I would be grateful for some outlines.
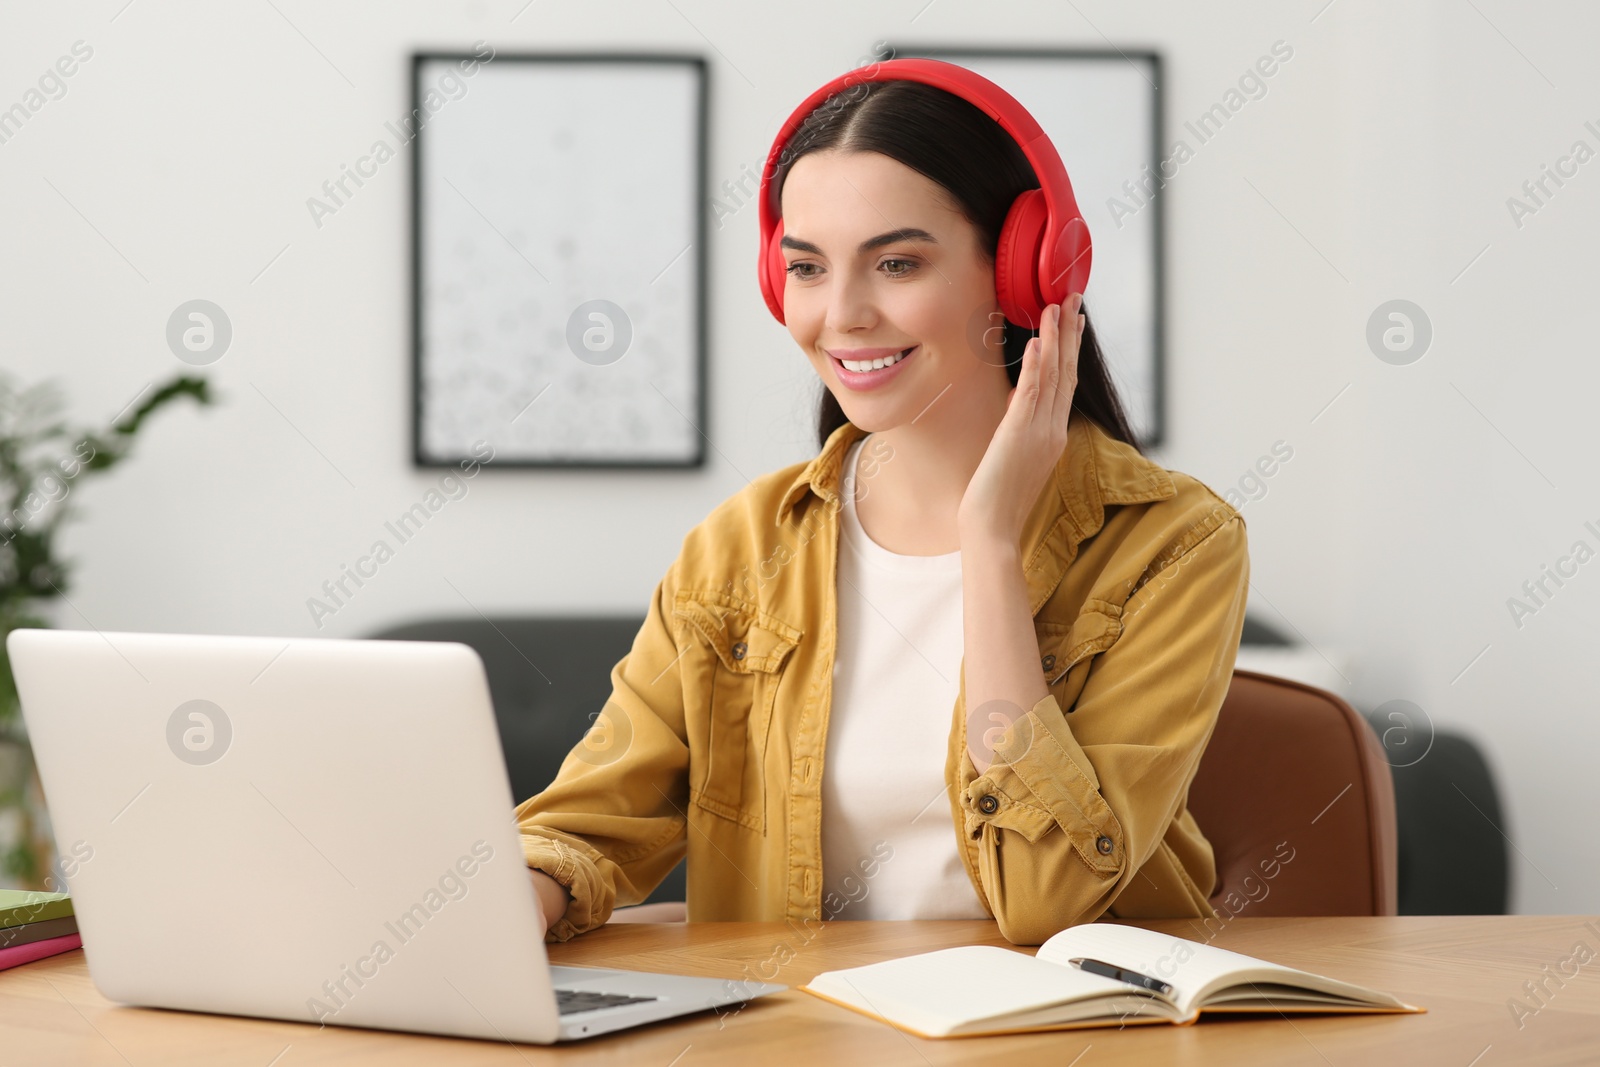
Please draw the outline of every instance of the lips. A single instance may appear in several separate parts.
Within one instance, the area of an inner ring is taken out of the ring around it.
[[[834,360],[835,374],[841,385],[853,391],[862,391],[880,388],[891,382],[899,375],[906,364],[916,358],[920,351],[920,344],[904,349],[876,349],[830,350],[829,355]],[[851,366],[868,366],[884,359],[894,360],[875,369],[861,370],[852,370]]]
[[[841,350],[829,350],[830,356],[845,369],[860,374],[870,373],[888,366],[892,366],[912,352],[917,346],[913,345],[902,349],[885,348]]]

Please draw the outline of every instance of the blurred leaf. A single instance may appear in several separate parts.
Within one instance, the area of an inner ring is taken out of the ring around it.
[[[130,456],[135,436],[151,415],[183,397],[205,406],[214,403],[207,379],[180,374],[159,387],[135,408],[103,430],[72,429],[59,417],[63,402],[59,387],[50,380],[22,388],[11,373],[0,367],[0,506],[0,648],[0,743],[14,744],[28,756],[16,689],[4,641],[13,628],[49,626],[39,608],[70,589],[70,565],[55,556],[54,537],[61,522],[71,515],[77,481],[87,474],[109,469]],[[35,887],[45,861],[35,853],[34,820],[26,799],[32,761],[25,758],[20,782],[0,782],[0,810],[21,812],[19,840],[0,851],[0,873],[9,883]]]

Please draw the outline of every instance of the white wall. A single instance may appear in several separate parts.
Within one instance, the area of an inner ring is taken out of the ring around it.
[[[1252,536],[1253,610],[1298,632],[1347,669],[1339,691],[1360,708],[1403,697],[1487,745],[1504,788],[1518,911],[1600,911],[1600,851],[1588,818],[1600,805],[1594,643],[1600,609],[1600,562],[1586,566],[1518,629],[1506,600],[1600,522],[1587,410],[1597,385],[1591,295],[1600,162],[1589,163],[1518,229],[1505,201],[1580,138],[1600,149],[1600,95],[1584,44],[1600,33],[1600,14],[1569,1],[1532,12],[1499,0],[1417,2],[1398,12],[1371,0],[1142,5],[960,2],[853,4],[471,2],[213,4],[104,2],[8,7],[0,17],[0,107],[7,107],[80,38],[94,55],[0,152],[0,362],[29,379],[58,376],[80,421],[108,421],[148,383],[183,369],[164,346],[164,322],[177,303],[202,296],[225,307],[236,329],[232,350],[206,373],[224,403],[162,415],[125,468],[77,490],[81,513],[62,546],[79,564],[62,626],[358,637],[390,623],[443,613],[640,610],[687,528],[751,476],[812,455],[813,372],[763,306],[753,275],[757,217],[751,205],[713,234],[710,252],[710,466],[696,473],[493,472],[478,479],[319,631],[304,603],[440,476],[409,466],[408,160],[391,163],[318,230],[304,202],[409,107],[408,54],[418,48],[657,50],[701,53],[711,62],[711,184],[760,166],[778,123],[805,94],[855,62],[874,42],[1157,48],[1165,57],[1169,139],[1282,38],[1295,56],[1168,184],[1169,441],[1156,458],[1225,490],[1281,439],[1295,452],[1244,510]],[[1379,362],[1363,337],[1371,310],[1396,296],[1421,304],[1436,330],[1431,351],[1409,367]],[[1091,225],[1107,225],[1102,194],[1079,190]]]

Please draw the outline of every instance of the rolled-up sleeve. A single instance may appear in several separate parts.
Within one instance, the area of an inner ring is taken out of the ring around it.
[[[1154,854],[1184,802],[1228,690],[1242,630],[1249,583],[1247,541],[1243,518],[1230,509],[1210,517],[1211,529],[1139,586],[1121,607],[1119,638],[1097,657],[1069,714],[1062,710],[1054,693],[1040,700],[1008,732],[987,772],[975,778],[960,798],[968,831],[978,842],[983,887],[1004,936],[1017,944],[1036,944],[1065,927],[1099,918]],[[1177,905],[1190,914],[1203,905],[1210,887],[1191,883]]]
[[[676,562],[657,585],[646,619],[627,654],[611,669],[612,694],[583,738],[568,752],[552,785],[515,807],[526,864],[550,875],[572,894],[566,913],[548,932],[546,940],[563,941],[607,922],[614,907],[641,902],[666,876],[686,853],[685,807],[688,793],[688,762],[678,650],[670,624],[678,567]]]

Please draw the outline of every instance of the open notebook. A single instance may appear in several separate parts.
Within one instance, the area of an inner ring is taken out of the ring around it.
[[[1415,1012],[1425,1011],[1380,992],[1166,934],[1110,923],[1090,923],[1069,928],[1051,937],[1034,955],[988,945],[952,948],[821,974],[801,989],[921,1036],[933,1038],[1144,1023],[1194,1023],[1203,1012]],[[1082,970],[1068,961],[1076,958],[1095,960],[1160,979],[1172,988],[1166,995]]]

